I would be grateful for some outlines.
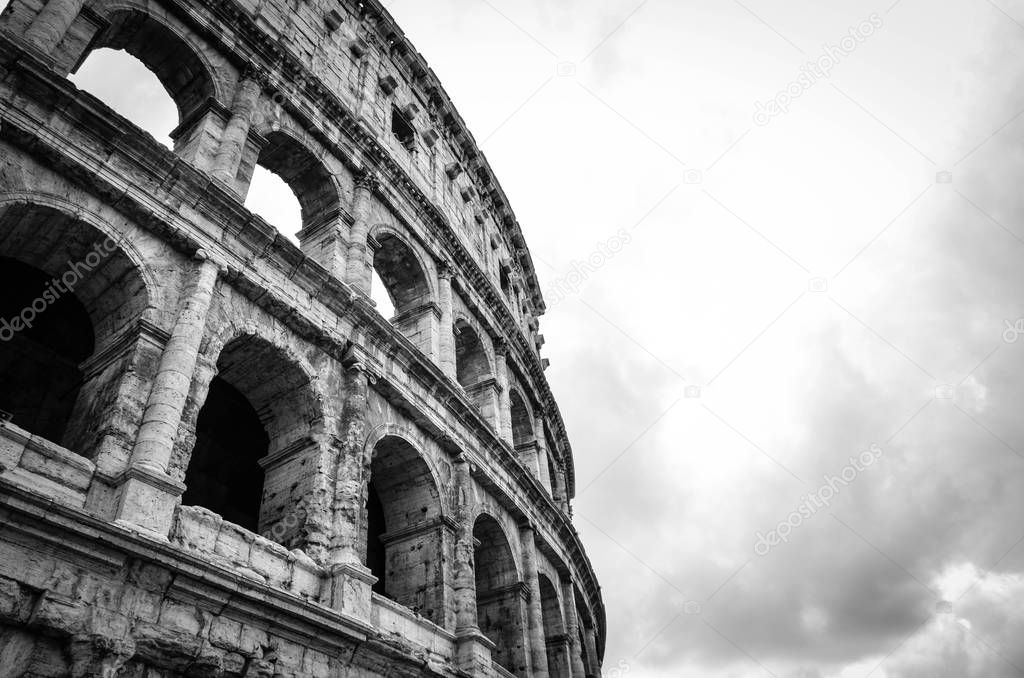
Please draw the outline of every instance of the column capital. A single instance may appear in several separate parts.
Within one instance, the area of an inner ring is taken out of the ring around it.
[[[451,281],[455,275],[454,265],[447,261],[441,261],[437,264],[438,272],[438,277],[442,280]]]
[[[356,171],[355,176],[355,188],[362,189],[371,192],[375,190],[381,183],[379,174],[375,170],[368,168],[363,168]]]

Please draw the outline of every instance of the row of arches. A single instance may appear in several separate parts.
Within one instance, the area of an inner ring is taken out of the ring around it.
[[[133,409],[124,396],[139,385],[128,380],[151,378],[155,354],[140,355],[142,342],[130,340],[140,321],[157,319],[166,296],[161,285],[148,278],[143,254],[133,251],[130,241],[116,240],[98,217],[92,225],[60,208],[19,200],[0,203],[0,278],[6,293],[0,301],[0,405],[14,425],[94,459],[105,434],[130,447],[134,421],[141,416],[141,402]],[[185,486],[182,504],[203,507],[248,530],[261,533],[290,548],[304,548],[309,536],[303,521],[286,520],[302,502],[305,487],[293,488],[296,466],[305,464],[302,454],[324,430],[323,398],[311,382],[311,369],[258,333],[242,332],[220,344],[207,379],[199,375],[193,441],[178,463]],[[360,537],[362,561],[377,579],[374,590],[443,627],[451,625],[445,602],[452,574],[446,565],[452,536],[440,480],[419,449],[406,438],[386,432],[372,443]],[[526,670],[524,578],[514,554],[518,549],[497,519],[482,513],[472,525],[478,626],[495,645],[495,661],[514,673]],[[563,636],[556,586],[544,586],[549,637]],[[121,422],[123,429],[111,431],[112,422]],[[121,459],[126,462],[128,449],[121,447]],[[525,436],[530,426],[519,422]]]
[[[102,13],[108,25],[79,46],[81,54],[73,53],[72,80],[160,139],[173,127],[168,138],[175,152],[201,169],[214,170],[218,138],[227,133],[223,110],[231,108],[242,74],[201,46],[193,46],[193,36],[169,18],[152,15],[149,8],[120,6],[106,9],[102,2],[95,8]],[[341,273],[337,245],[324,240],[323,227],[342,222],[353,200],[354,182],[351,171],[294,124],[276,102],[261,96],[248,114],[251,132],[246,136],[240,162],[230,182],[248,206],[276,225],[311,257],[336,274]],[[436,284],[417,246],[393,229],[372,229],[366,245],[372,250],[373,283],[368,291],[381,312],[428,354],[437,350],[423,327],[427,313],[413,313],[437,299]],[[109,77],[128,69],[133,87],[123,87],[124,78]]]

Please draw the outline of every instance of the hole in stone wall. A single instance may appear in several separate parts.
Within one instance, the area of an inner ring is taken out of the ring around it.
[[[286,181],[273,172],[257,164],[254,170],[244,205],[275,227],[284,235],[297,244],[299,242],[297,234],[302,228],[301,206],[297,197]]]
[[[83,381],[83,374],[78,365],[94,352],[94,330],[88,314],[80,300],[71,293],[59,296],[54,303],[43,305],[45,291],[51,286],[52,277],[40,270],[11,258],[0,257],[0,342],[0,408],[10,413],[14,424],[58,444],[62,442]],[[27,321],[31,327],[21,327]]]
[[[391,131],[398,141],[410,151],[414,150],[416,133],[414,127],[409,119],[396,107],[392,107],[392,118]]]
[[[168,148],[174,148],[169,134],[177,126],[179,118],[177,106],[156,75],[147,68],[142,61],[123,50],[102,47],[91,52],[82,65],[69,79],[76,86],[98,98],[119,114],[150,134],[160,143]]]
[[[264,472],[257,461],[268,452],[269,438],[254,408],[240,392],[220,377],[214,377],[210,385],[209,392],[197,419],[196,442],[185,478],[186,490],[182,497],[182,504],[202,506],[218,514],[226,520],[252,531],[258,530]]]

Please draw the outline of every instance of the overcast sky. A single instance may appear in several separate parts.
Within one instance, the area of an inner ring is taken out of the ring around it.
[[[757,677],[1000,678],[1024,674],[1024,417],[1024,196],[1024,0],[836,0],[796,3],[779,0],[561,0],[392,0],[390,10],[442,80],[504,186],[523,227],[549,301],[542,323],[549,376],[574,444],[577,474],[575,519],[604,587],[609,623],[606,676]],[[99,57],[89,60],[75,81],[123,107],[136,101],[133,117],[159,137],[175,125],[173,107],[156,107],[152,80]],[[267,188],[257,209],[287,232],[297,222],[287,201]]]

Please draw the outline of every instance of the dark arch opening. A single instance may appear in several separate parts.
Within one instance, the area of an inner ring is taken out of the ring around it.
[[[305,461],[299,453],[310,439],[312,427],[321,419],[306,374],[279,349],[262,339],[247,334],[230,342],[222,350],[217,363],[218,374],[213,378],[196,422],[196,440],[185,476],[186,490],[182,503],[202,506],[247,529],[261,532],[267,537],[290,548],[303,546],[305,522],[301,513],[304,488],[298,481]],[[265,460],[275,455],[275,464],[264,469]]]
[[[373,261],[373,269],[377,274],[392,304],[396,318],[416,309],[430,300],[430,290],[426,276],[411,247],[393,234],[385,233],[378,237],[375,247]]]
[[[538,575],[541,599],[542,615],[545,640],[546,638],[548,664],[551,675],[558,675],[558,667],[564,666],[567,658],[563,656],[564,647],[558,641],[565,635],[565,628],[557,590],[545,574]]]
[[[490,365],[482,341],[474,329],[464,320],[459,319],[455,324],[455,338],[456,370],[457,382],[465,388],[469,388],[490,376]]]
[[[367,498],[367,543],[366,566],[377,579],[373,585],[372,590],[380,595],[387,596],[387,575],[385,547],[381,538],[387,532],[384,508],[372,480],[368,483]]]
[[[0,408],[9,414],[14,424],[44,438],[62,444],[84,378],[80,364],[94,353],[95,345],[94,327],[82,302],[73,294],[55,295],[51,276],[34,267],[9,257],[0,257],[0,351]]]
[[[492,655],[494,661],[513,674],[524,676],[529,672],[523,643],[524,633],[522,590],[511,548],[503,530],[492,516],[481,515],[474,525],[473,535],[475,542],[474,559],[478,623],[479,629],[496,645]]]
[[[380,580],[375,588],[379,593],[412,610],[438,625],[445,623],[443,545],[439,534],[441,511],[440,496],[429,467],[414,447],[398,436],[385,436],[375,446],[372,454],[371,471],[367,494],[367,527],[364,562]]]
[[[241,393],[218,375],[211,382],[206,400],[197,420],[197,438],[185,479],[186,490],[182,497],[183,504],[202,506],[218,514],[226,520],[253,531],[258,530],[264,473],[258,461],[268,453],[269,438],[255,409]]]
[[[0,205],[0,276],[3,287],[0,304],[0,406],[12,415],[13,424],[87,457],[106,436],[123,445],[121,434],[131,434],[113,424],[119,383],[125,378],[124,362],[132,359],[128,349],[109,355],[112,362],[105,370],[85,370],[82,364],[117,341],[145,313],[150,301],[142,275],[117,244],[97,229],[51,207],[27,203]]]
[[[530,443],[535,440],[535,434],[533,421],[526,403],[518,389],[512,389],[510,399],[511,407],[511,417],[513,438],[513,442],[516,447]]]

